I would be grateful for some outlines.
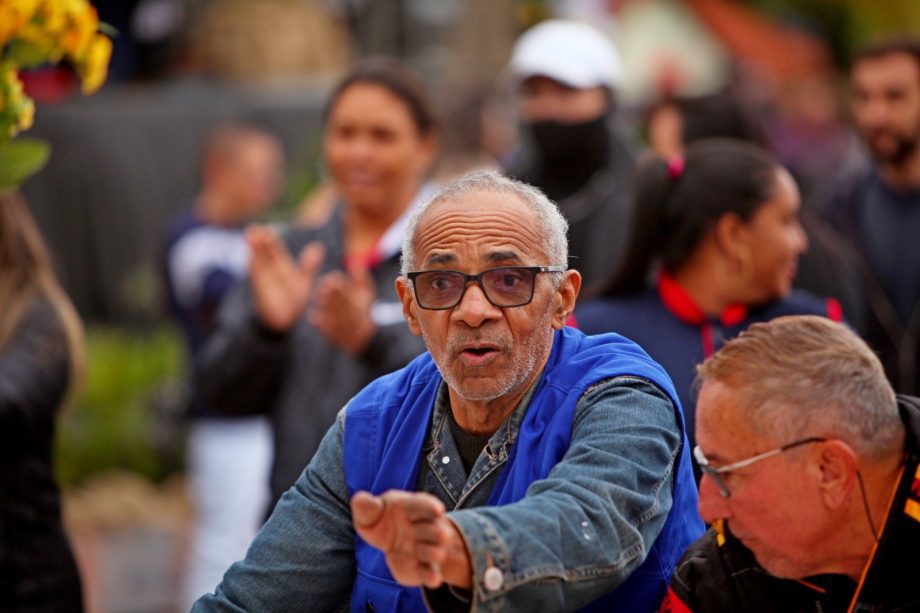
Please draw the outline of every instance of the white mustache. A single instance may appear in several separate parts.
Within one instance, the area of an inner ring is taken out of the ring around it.
[[[448,355],[455,356],[462,351],[464,347],[472,343],[487,343],[500,351],[510,351],[512,347],[512,340],[508,338],[489,338],[479,332],[474,334],[466,334],[450,339],[447,344],[447,349]]]

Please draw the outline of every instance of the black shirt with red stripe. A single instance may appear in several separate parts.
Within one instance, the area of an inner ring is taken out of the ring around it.
[[[835,299],[824,300],[806,292],[794,291],[783,299],[755,306],[735,305],[728,308],[718,317],[707,317],[682,287],[670,275],[662,274],[656,288],[632,295],[600,298],[587,301],[575,311],[576,326],[588,334],[616,332],[638,343],[651,357],[665,368],[675,385],[684,414],[690,443],[694,445],[696,392],[693,386],[697,365],[728,341],[752,324],[787,315],[821,315],[840,322],[843,313]]]

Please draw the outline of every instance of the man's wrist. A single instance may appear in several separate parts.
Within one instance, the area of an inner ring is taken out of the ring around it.
[[[442,572],[445,583],[463,590],[470,590],[472,586],[472,564],[465,540],[455,523],[450,521],[452,529],[451,540],[448,546],[448,558],[442,568]]]

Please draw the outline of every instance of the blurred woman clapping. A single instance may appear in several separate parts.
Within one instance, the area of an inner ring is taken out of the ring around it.
[[[299,477],[338,412],[355,392],[374,378],[404,365],[423,350],[422,342],[411,334],[403,319],[395,288],[403,230],[411,211],[427,194],[425,178],[437,154],[436,119],[429,96],[419,78],[395,62],[377,60],[360,65],[335,88],[326,107],[323,149],[335,201],[329,217],[317,227],[295,229],[280,237],[269,227],[251,227],[247,236],[251,250],[248,283],[223,303],[217,330],[203,350],[200,362],[204,391],[211,405],[232,413],[269,413],[274,425],[276,455],[271,480],[275,500]]]

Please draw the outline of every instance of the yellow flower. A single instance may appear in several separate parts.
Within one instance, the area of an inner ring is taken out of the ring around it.
[[[20,69],[56,64],[66,58],[79,74],[83,93],[89,94],[99,89],[105,80],[112,51],[112,41],[107,37],[99,33],[98,13],[88,0],[0,0],[0,142],[32,126],[35,110],[34,103],[24,92],[18,73]]]
[[[63,53],[57,46],[57,34],[49,31],[39,22],[33,20],[19,31],[13,41],[19,63],[25,67],[36,67],[46,63],[55,64],[62,59]]]
[[[112,51],[112,42],[106,35],[96,34],[92,38],[88,45],[84,54],[78,63],[77,67],[82,83],[82,90],[84,94],[90,94],[99,89],[106,79],[108,65]]]
[[[33,126],[35,110],[34,101],[30,98],[24,96],[18,110],[18,117],[17,132],[27,130]]]
[[[33,125],[34,115],[34,102],[24,94],[23,87],[14,68],[9,65],[3,66],[2,81],[0,81],[0,117],[0,123],[3,127],[4,133],[11,137],[15,136],[18,132],[29,129]]]
[[[45,0],[41,5],[36,15],[42,29],[49,37],[55,37],[63,31],[66,25],[66,12],[62,2],[53,0]]]
[[[34,13],[39,4],[46,0],[3,0],[3,4],[12,7],[13,10],[28,18]]]
[[[16,34],[25,25],[32,19],[39,5],[43,0],[0,0],[0,47],[5,46]]]
[[[88,94],[97,90],[105,80],[112,49],[111,39],[99,33],[98,13],[88,0],[0,0],[0,194],[14,188],[44,165],[49,153],[48,145],[34,139],[14,139],[19,133],[32,127],[35,113],[35,104],[25,93],[18,72],[23,69],[56,64],[66,58],[79,74],[83,92]]]
[[[66,25],[61,37],[61,49],[72,59],[77,60],[84,53],[94,34],[98,29],[98,16],[95,8],[86,3],[80,10],[68,13],[65,17]]]

